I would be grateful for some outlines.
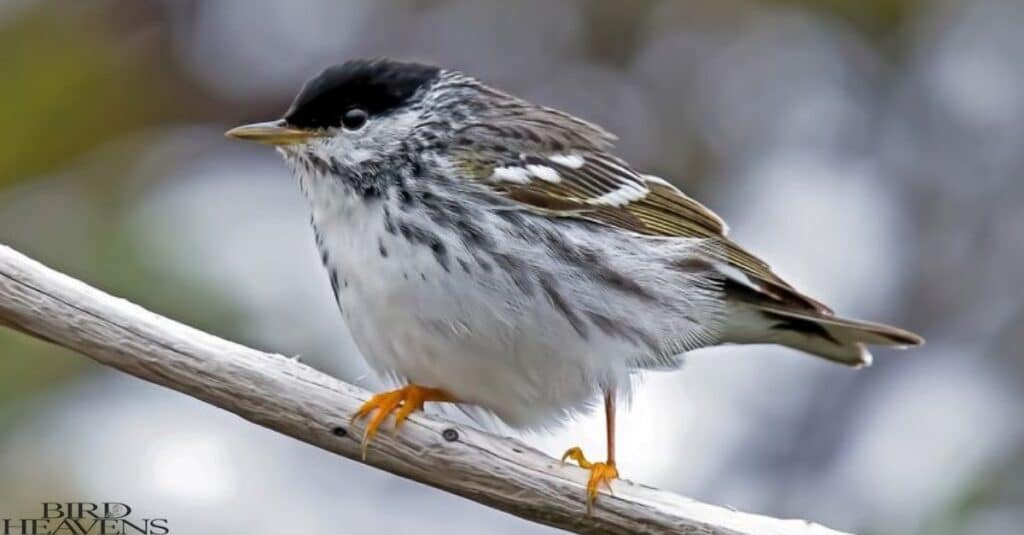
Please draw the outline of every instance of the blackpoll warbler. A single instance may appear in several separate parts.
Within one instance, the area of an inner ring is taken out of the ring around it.
[[[234,128],[227,136],[274,145],[291,167],[310,204],[315,238],[339,306],[358,347],[374,370],[403,379],[409,386],[374,396],[354,417],[373,415],[364,435],[363,449],[389,414],[395,413],[396,426],[427,401],[455,402],[483,407],[515,427],[544,427],[589,406],[602,394],[607,415],[608,461],[591,464],[576,447],[565,454],[592,471],[587,491],[588,508],[600,487],[618,476],[614,459],[614,412],[616,396],[628,395],[631,374],[645,369],[677,368],[685,351],[726,343],[777,343],[848,366],[867,366],[872,360],[864,345],[911,346],[923,343],[919,336],[893,327],[836,317],[826,306],[798,292],[760,260],[726,237],[727,227],[717,215],[661,178],[641,173],[611,153],[614,137],[598,126],[553,109],[538,106],[491,88],[464,74],[427,65],[379,59],[332,66],[305,84],[282,120]]]

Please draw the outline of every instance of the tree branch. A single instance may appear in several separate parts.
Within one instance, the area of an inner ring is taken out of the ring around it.
[[[615,496],[601,495],[591,516],[586,515],[583,501],[586,473],[578,468],[566,466],[517,441],[415,414],[394,438],[383,432],[373,443],[366,462],[360,460],[359,429],[349,429],[349,417],[367,397],[367,392],[280,355],[268,354],[214,336],[153,313],[41,265],[6,246],[0,245],[0,323],[87,355],[100,363],[210,403],[258,424],[348,458],[412,479],[533,521],[583,533],[671,533],[739,535],[840,535],[824,527],[800,520],[780,520],[709,505],[623,480],[615,482]]]

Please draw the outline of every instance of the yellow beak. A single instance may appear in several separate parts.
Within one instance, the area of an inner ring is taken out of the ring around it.
[[[287,126],[283,120],[249,124],[237,127],[229,130],[225,133],[227,137],[274,146],[282,146],[303,143],[312,138],[324,136],[322,133],[294,128]]]

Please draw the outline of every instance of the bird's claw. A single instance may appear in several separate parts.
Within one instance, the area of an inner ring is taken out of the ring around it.
[[[395,413],[393,435],[404,422],[413,412],[423,409],[425,401],[455,401],[443,390],[415,385],[408,385],[399,389],[374,395],[357,410],[351,419],[353,423],[366,417],[375,412],[366,427],[361,443],[362,458],[365,462],[369,443],[376,435],[379,428],[390,414]]]
[[[596,500],[600,486],[605,486],[610,494],[615,495],[611,486],[611,481],[619,478],[619,474],[615,465],[614,461],[602,462],[589,462],[583,453],[581,448],[577,447],[572,447],[565,452],[561,458],[561,462],[563,465],[568,458],[574,461],[582,468],[590,471],[590,475],[586,486],[587,494],[587,513],[590,514],[592,510],[593,504]]]

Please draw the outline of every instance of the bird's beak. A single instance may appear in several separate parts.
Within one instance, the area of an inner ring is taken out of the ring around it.
[[[324,135],[318,132],[290,127],[282,120],[243,125],[224,132],[227,137],[274,146],[280,146],[304,143],[310,139]]]

